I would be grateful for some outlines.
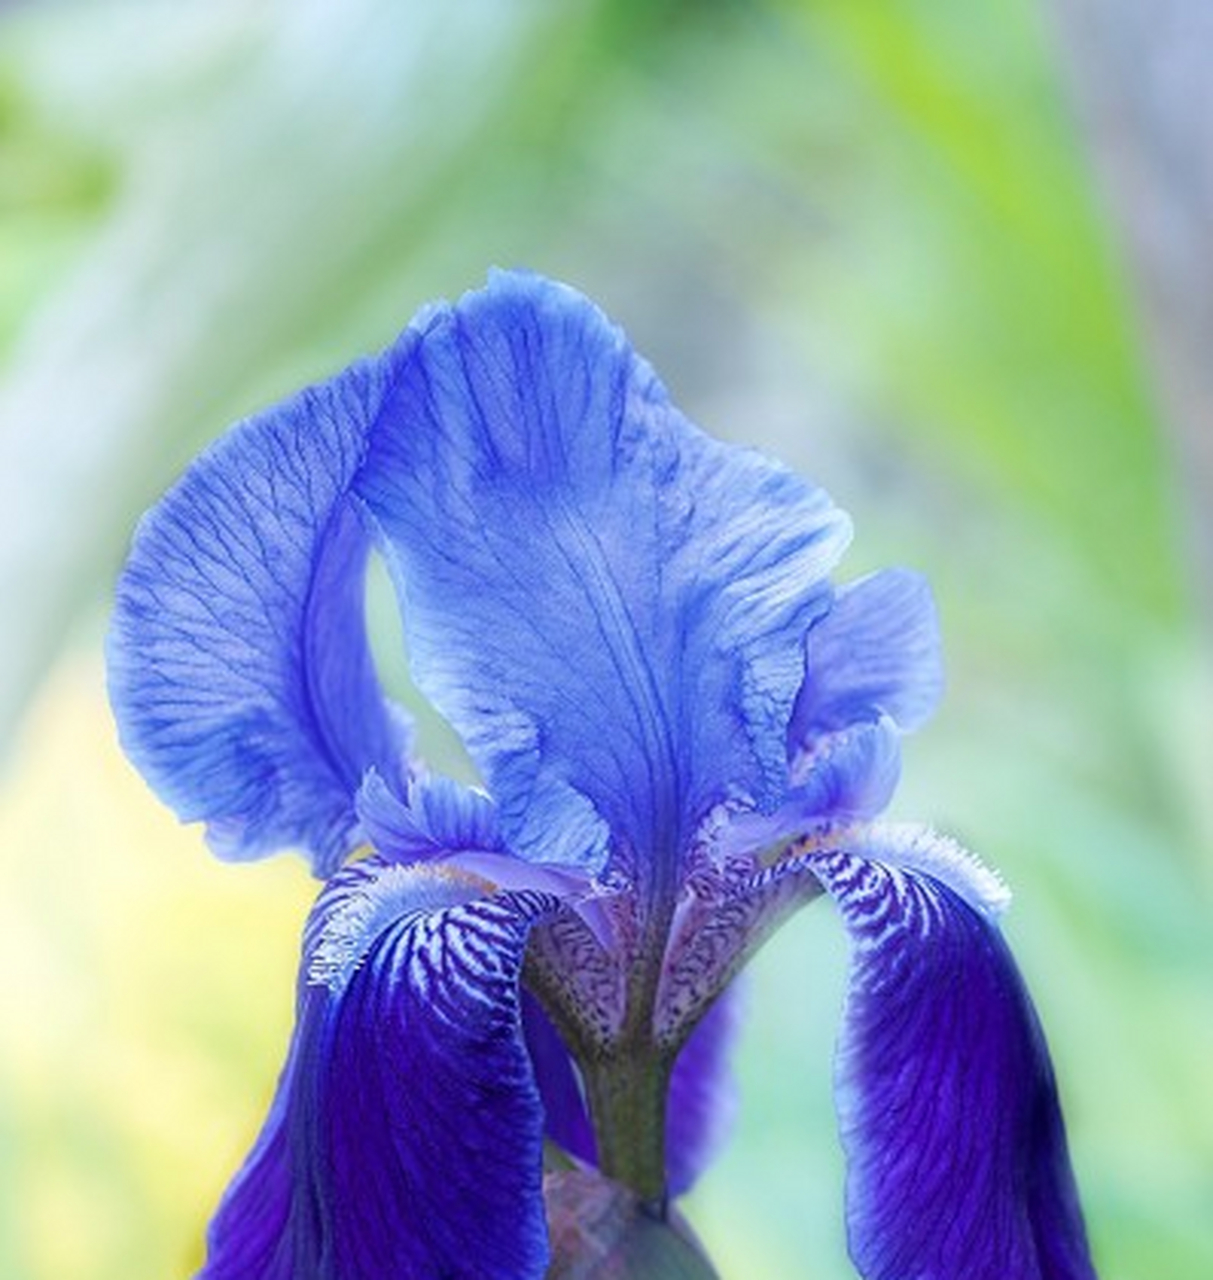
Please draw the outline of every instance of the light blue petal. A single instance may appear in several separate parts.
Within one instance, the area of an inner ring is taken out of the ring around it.
[[[225,1198],[209,1232],[208,1258],[199,1280],[421,1280],[439,1276],[483,1280],[540,1280],[546,1271],[548,1248],[541,1184],[544,1116],[521,1026],[519,972],[531,924],[559,907],[559,899],[529,891],[482,896],[476,880],[433,864],[406,868],[371,857],[337,872],[321,894],[305,935],[297,1029],[289,1061],[266,1130]]]
[[[888,804],[899,780],[901,762],[900,735],[890,717],[883,715],[875,721],[855,723],[814,740],[812,752],[802,752],[796,762],[796,781],[779,807],[770,813],[742,812],[725,819],[716,836],[717,848],[725,855],[760,855],[833,824],[869,819],[879,814]]]
[[[356,808],[363,832],[376,850],[401,861],[420,861],[448,855],[452,850],[497,851],[503,849],[495,805],[487,795],[445,777],[415,778],[408,783],[405,800],[395,793],[376,770],[370,770],[365,777],[356,797]]]
[[[805,679],[797,696],[789,728],[789,754],[812,749],[817,739],[853,724],[888,716],[903,733],[917,728],[932,714],[943,691],[943,676],[938,621],[929,585],[921,575],[906,569],[886,569],[839,589],[830,612],[811,629],[805,641]]]
[[[506,840],[527,857],[597,864],[610,833],[624,862],[671,885],[691,828],[716,801],[736,793],[768,806],[782,794],[786,778],[786,724],[802,673],[802,637],[830,600],[825,578],[849,539],[849,523],[823,493],[762,456],[708,439],[677,412],[649,368],[593,305],[569,288],[526,275],[498,273],[485,290],[427,314],[417,346],[375,429],[360,490],[382,526],[402,600],[415,680],[462,736],[500,805]]]
[[[199,459],[141,523],[120,581],[108,650],[110,691],[124,748],[160,795],[186,821],[205,820],[211,845],[224,857],[255,858],[292,845],[309,852],[320,875],[332,870],[356,840],[353,798],[365,768],[374,764],[389,778],[401,773],[405,737],[402,723],[384,702],[371,662],[363,622],[363,574],[369,541],[349,489],[400,350],[365,362],[238,425]]]
[[[862,846],[813,858],[816,876],[840,907],[854,945],[845,1034],[839,1052],[838,1106],[843,1144],[848,1159],[847,1210],[850,1251],[864,1280],[1094,1280],[1047,1046],[1027,991],[994,919],[1006,896],[998,880],[954,845],[922,830],[889,829],[868,834]]]

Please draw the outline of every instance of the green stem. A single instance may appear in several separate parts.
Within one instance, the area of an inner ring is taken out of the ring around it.
[[[665,1221],[667,1206],[665,1143],[667,1097],[674,1055],[656,1043],[652,1031],[656,999],[675,900],[670,887],[654,883],[642,898],[649,907],[643,920],[640,944],[628,981],[627,1011],[620,1039],[602,1055],[581,1061],[602,1173],[631,1189],[648,1213]],[[673,859],[657,859],[657,868],[673,866]]]
[[[585,1082],[598,1150],[599,1166],[603,1174],[631,1188],[652,1215],[665,1218],[666,1200],[665,1135],[667,1094],[672,1065],[666,1054],[660,1052],[651,1044],[637,1045],[631,1050],[623,1043],[608,1056],[585,1064]]]
[[[669,870],[674,859],[654,859],[654,882],[642,886],[636,897],[646,908],[641,918],[638,943],[629,953],[612,955],[626,978],[626,1005],[621,1027],[606,1043],[580,1008],[569,987],[543,965],[532,961],[525,972],[526,984],[539,999],[579,1065],[585,1087],[601,1173],[634,1193],[646,1215],[665,1222],[667,1214],[665,1141],[667,1097],[675,1051],[656,1042],[653,1031],[655,1007],[675,901]]]

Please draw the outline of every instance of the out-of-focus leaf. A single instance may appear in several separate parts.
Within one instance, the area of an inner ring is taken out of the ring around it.
[[[112,187],[112,170],[104,150],[82,144],[80,138],[38,115],[17,76],[0,66],[0,358],[28,308],[50,280],[66,269],[90,229],[101,216]]]
[[[919,432],[990,488],[1025,500],[1047,528],[1084,555],[1096,573],[1115,580],[1123,609],[1175,616],[1182,586],[1175,550],[1174,494],[1130,319],[1129,296],[1066,98],[1049,34],[1031,7],[1008,0],[981,8],[907,0],[874,6],[827,1],[798,7],[796,26],[815,47],[839,95],[866,124],[845,162],[854,197],[834,204],[833,248],[815,274],[819,295],[832,301],[807,320],[818,336],[867,351],[855,372],[865,396],[880,396],[883,410],[910,414]],[[810,191],[818,179],[804,172]]]
[[[1213,9],[1203,0],[1158,0],[1147,6],[1128,0],[1053,0],[1092,152],[1100,163],[1111,210],[1133,260],[1137,291],[1151,332],[1149,346],[1164,394],[1171,430],[1183,467],[1182,486],[1188,497],[1183,531],[1198,554],[1194,583],[1207,612],[1213,605],[1213,505],[1206,498],[1213,489],[1213,380],[1213,259],[1207,249],[1213,229],[1213,81],[1208,74],[1213,55]]]

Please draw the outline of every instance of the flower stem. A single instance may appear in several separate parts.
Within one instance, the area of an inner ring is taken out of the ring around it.
[[[606,1056],[583,1064],[584,1077],[598,1148],[599,1165],[601,1172],[632,1189],[652,1216],[665,1220],[667,1203],[665,1159],[666,1102],[672,1062],[652,1044],[634,1045],[622,1042]]]

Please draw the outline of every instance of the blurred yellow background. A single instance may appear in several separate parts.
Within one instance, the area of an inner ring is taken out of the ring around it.
[[[361,0],[68,0],[0,6],[0,713],[6,735],[0,801],[0,1275],[13,1280],[125,1280],[190,1274],[210,1211],[261,1122],[289,1032],[299,928],[315,887],[295,859],[225,867],[158,805],[119,754],[105,697],[101,650],[109,596],[134,522],[196,450],[233,419],[389,340],[424,300],[477,285],[489,264],[527,265],[582,286],[625,326],[691,415],[711,431],[770,450],[820,482],[854,515],[859,535],[845,573],[901,561],[924,569],[937,585],[950,687],[937,721],[910,741],[896,815],[935,821],[1003,870],[1017,895],[1006,926],[1051,1036],[1098,1264],[1104,1280],[1213,1276],[1213,665],[1209,650],[1213,299],[1213,26],[1199,2],[741,0],[458,0],[436,7]],[[829,910],[816,905],[786,927],[753,966],[735,1137],[689,1201],[688,1213],[729,1280],[844,1280],[842,1182],[829,1079],[846,955]],[[427,725],[440,764],[451,748]]]

